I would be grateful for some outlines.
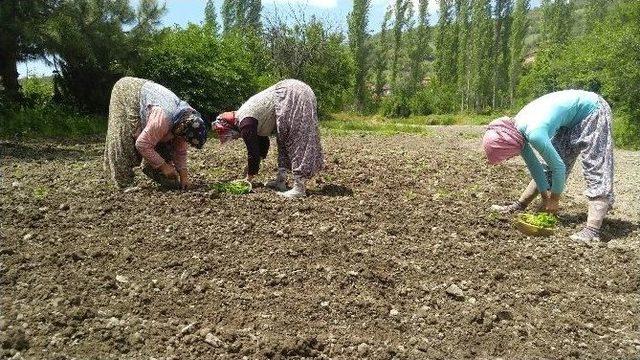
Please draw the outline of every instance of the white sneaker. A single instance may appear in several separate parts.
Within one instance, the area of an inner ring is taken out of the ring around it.
[[[516,202],[509,205],[492,205],[490,208],[491,211],[496,212],[503,214],[510,214],[519,212],[524,210],[524,207],[518,202]]]
[[[306,196],[306,192],[298,190],[300,189],[293,188],[293,189],[283,192],[278,192],[277,194],[283,197],[291,199],[297,198],[301,198]]]
[[[599,242],[600,238],[599,233],[592,230],[588,228],[584,228],[584,229],[570,236],[572,240],[581,242],[586,243]]]
[[[289,199],[305,197],[306,195],[305,179],[303,179],[299,177],[297,177],[294,181],[294,185],[292,189],[284,192],[278,192],[278,195],[282,196]]]

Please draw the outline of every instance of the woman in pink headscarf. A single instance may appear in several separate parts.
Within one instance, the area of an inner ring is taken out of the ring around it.
[[[483,139],[483,146],[490,164],[496,164],[520,154],[523,158],[533,178],[529,185],[516,202],[505,206],[492,206],[493,210],[505,213],[523,211],[540,194],[542,198],[544,211],[554,213],[558,212],[561,195],[565,188],[566,179],[579,155],[580,156],[587,187],[585,194],[589,201],[589,208],[587,222],[582,230],[571,237],[575,240],[584,241],[599,240],[603,219],[614,202],[613,181],[613,143],[611,133],[612,112],[607,102],[595,93],[577,90],[566,90],[545,95],[526,105],[514,118],[501,118],[490,123]],[[539,161],[533,150],[540,155],[545,164]]]

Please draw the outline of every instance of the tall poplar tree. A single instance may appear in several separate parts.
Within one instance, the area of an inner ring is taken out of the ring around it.
[[[262,5],[261,0],[224,0],[221,9],[222,21],[223,19],[224,34],[227,34],[232,31],[246,32],[248,30],[255,33],[260,31],[262,27],[261,18]]]
[[[457,63],[457,81],[458,93],[460,97],[460,110],[465,111],[469,105],[469,98],[471,75],[469,51],[470,49],[470,13],[471,5],[470,0],[456,0],[456,14],[458,44]]]
[[[509,94],[510,106],[515,106],[515,91],[520,79],[522,72],[522,66],[525,54],[525,39],[529,25],[529,20],[528,15],[530,7],[530,0],[516,0],[515,8],[513,14],[513,20],[509,45],[510,56],[509,77]]]
[[[457,47],[457,36],[453,22],[454,18],[454,4],[453,0],[441,0],[439,4],[439,17],[436,38],[436,57],[435,68],[436,74],[439,80],[444,83],[456,83]]]
[[[542,27],[543,39],[548,45],[560,44],[564,44],[567,42],[571,35],[573,24],[573,2],[570,0],[543,0],[541,4],[542,12]]]
[[[487,105],[491,90],[491,51],[493,32],[491,13],[491,0],[475,0],[472,2],[471,25],[471,37],[472,41],[471,45],[470,58],[471,75],[470,98],[471,102],[475,110],[480,110]]]
[[[410,89],[415,90],[418,88],[422,81],[424,76],[424,62],[429,53],[429,25],[428,0],[418,0],[417,26],[413,34],[412,48],[409,55],[410,59],[410,73],[409,84]]]
[[[393,37],[394,41],[391,74],[391,82],[395,88],[395,86],[398,73],[400,53],[403,45],[403,34],[411,20],[412,4],[410,0],[395,0],[394,11],[394,18]]]
[[[492,64],[493,68],[492,83],[492,95],[491,104],[493,108],[499,107],[503,106],[504,98],[508,90],[508,73],[510,56],[509,47],[509,39],[511,35],[511,15],[513,8],[513,0],[495,0],[493,15],[494,23],[494,42],[492,48]]]
[[[235,28],[237,15],[236,11],[237,5],[236,7],[237,0],[224,0],[221,7],[221,14],[223,26],[223,30],[224,34],[228,34]]]
[[[354,0],[352,12],[348,15],[349,35],[349,43],[353,60],[355,65],[355,88],[356,104],[358,111],[363,111],[365,106],[366,98],[366,80],[368,67],[367,63],[369,52],[369,48],[368,41],[369,35],[367,31],[368,19],[368,14],[370,10],[370,0]]]
[[[212,30],[215,35],[217,36],[219,29],[219,25],[217,19],[215,7],[214,0],[207,0],[205,8],[205,19],[204,23],[208,28]]]
[[[386,81],[385,72],[388,66],[388,59],[389,37],[388,33],[389,29],[389,24],[392,14],[392,9],[388,8],[385,14],[379,35],[375,53],[374,67],[375,71],[375,93],[378,99],[382,97]]]
[[[259,31],[262,27],[261,19],[262,5],[261,0],[241,0],[240,2],[244,4],[244,12],[243,17],[244,23],[244,27],[249,29],[253,31]]]

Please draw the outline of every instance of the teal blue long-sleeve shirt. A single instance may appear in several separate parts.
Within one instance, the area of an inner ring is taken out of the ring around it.
[[[566,165],[552,144],[552,139],[561,128],[571,128],[577,125],[599,107],[599,95],[594,93],[580,90],[565,90],[544,95],[525,106],[515,117],[515,124],[518,130],[524,135],[526,142],[521,154],[540,192],[550,190],[556,194],[560,194],[564,191],[566,178]],[[542,157],[551,172],[551,186],[549,183],[542,165],[536,156],[534,150]]]

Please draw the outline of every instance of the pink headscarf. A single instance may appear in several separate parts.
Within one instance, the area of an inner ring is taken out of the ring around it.
[[[508,117],[502,117],[491,122],[483,138],[483,146],[490,164],[494,165],[517,155],[521,152],[525,144],[525,138],[516,127],[513,121]]]
[[[213,128],[217,133],[221,144],[224,144],[232,140],[238,139],[240,135],[239,129],[237,125],[237,121],[236,117],[235,112],[226,112],[219,115],[216,120],[212,125]]]

